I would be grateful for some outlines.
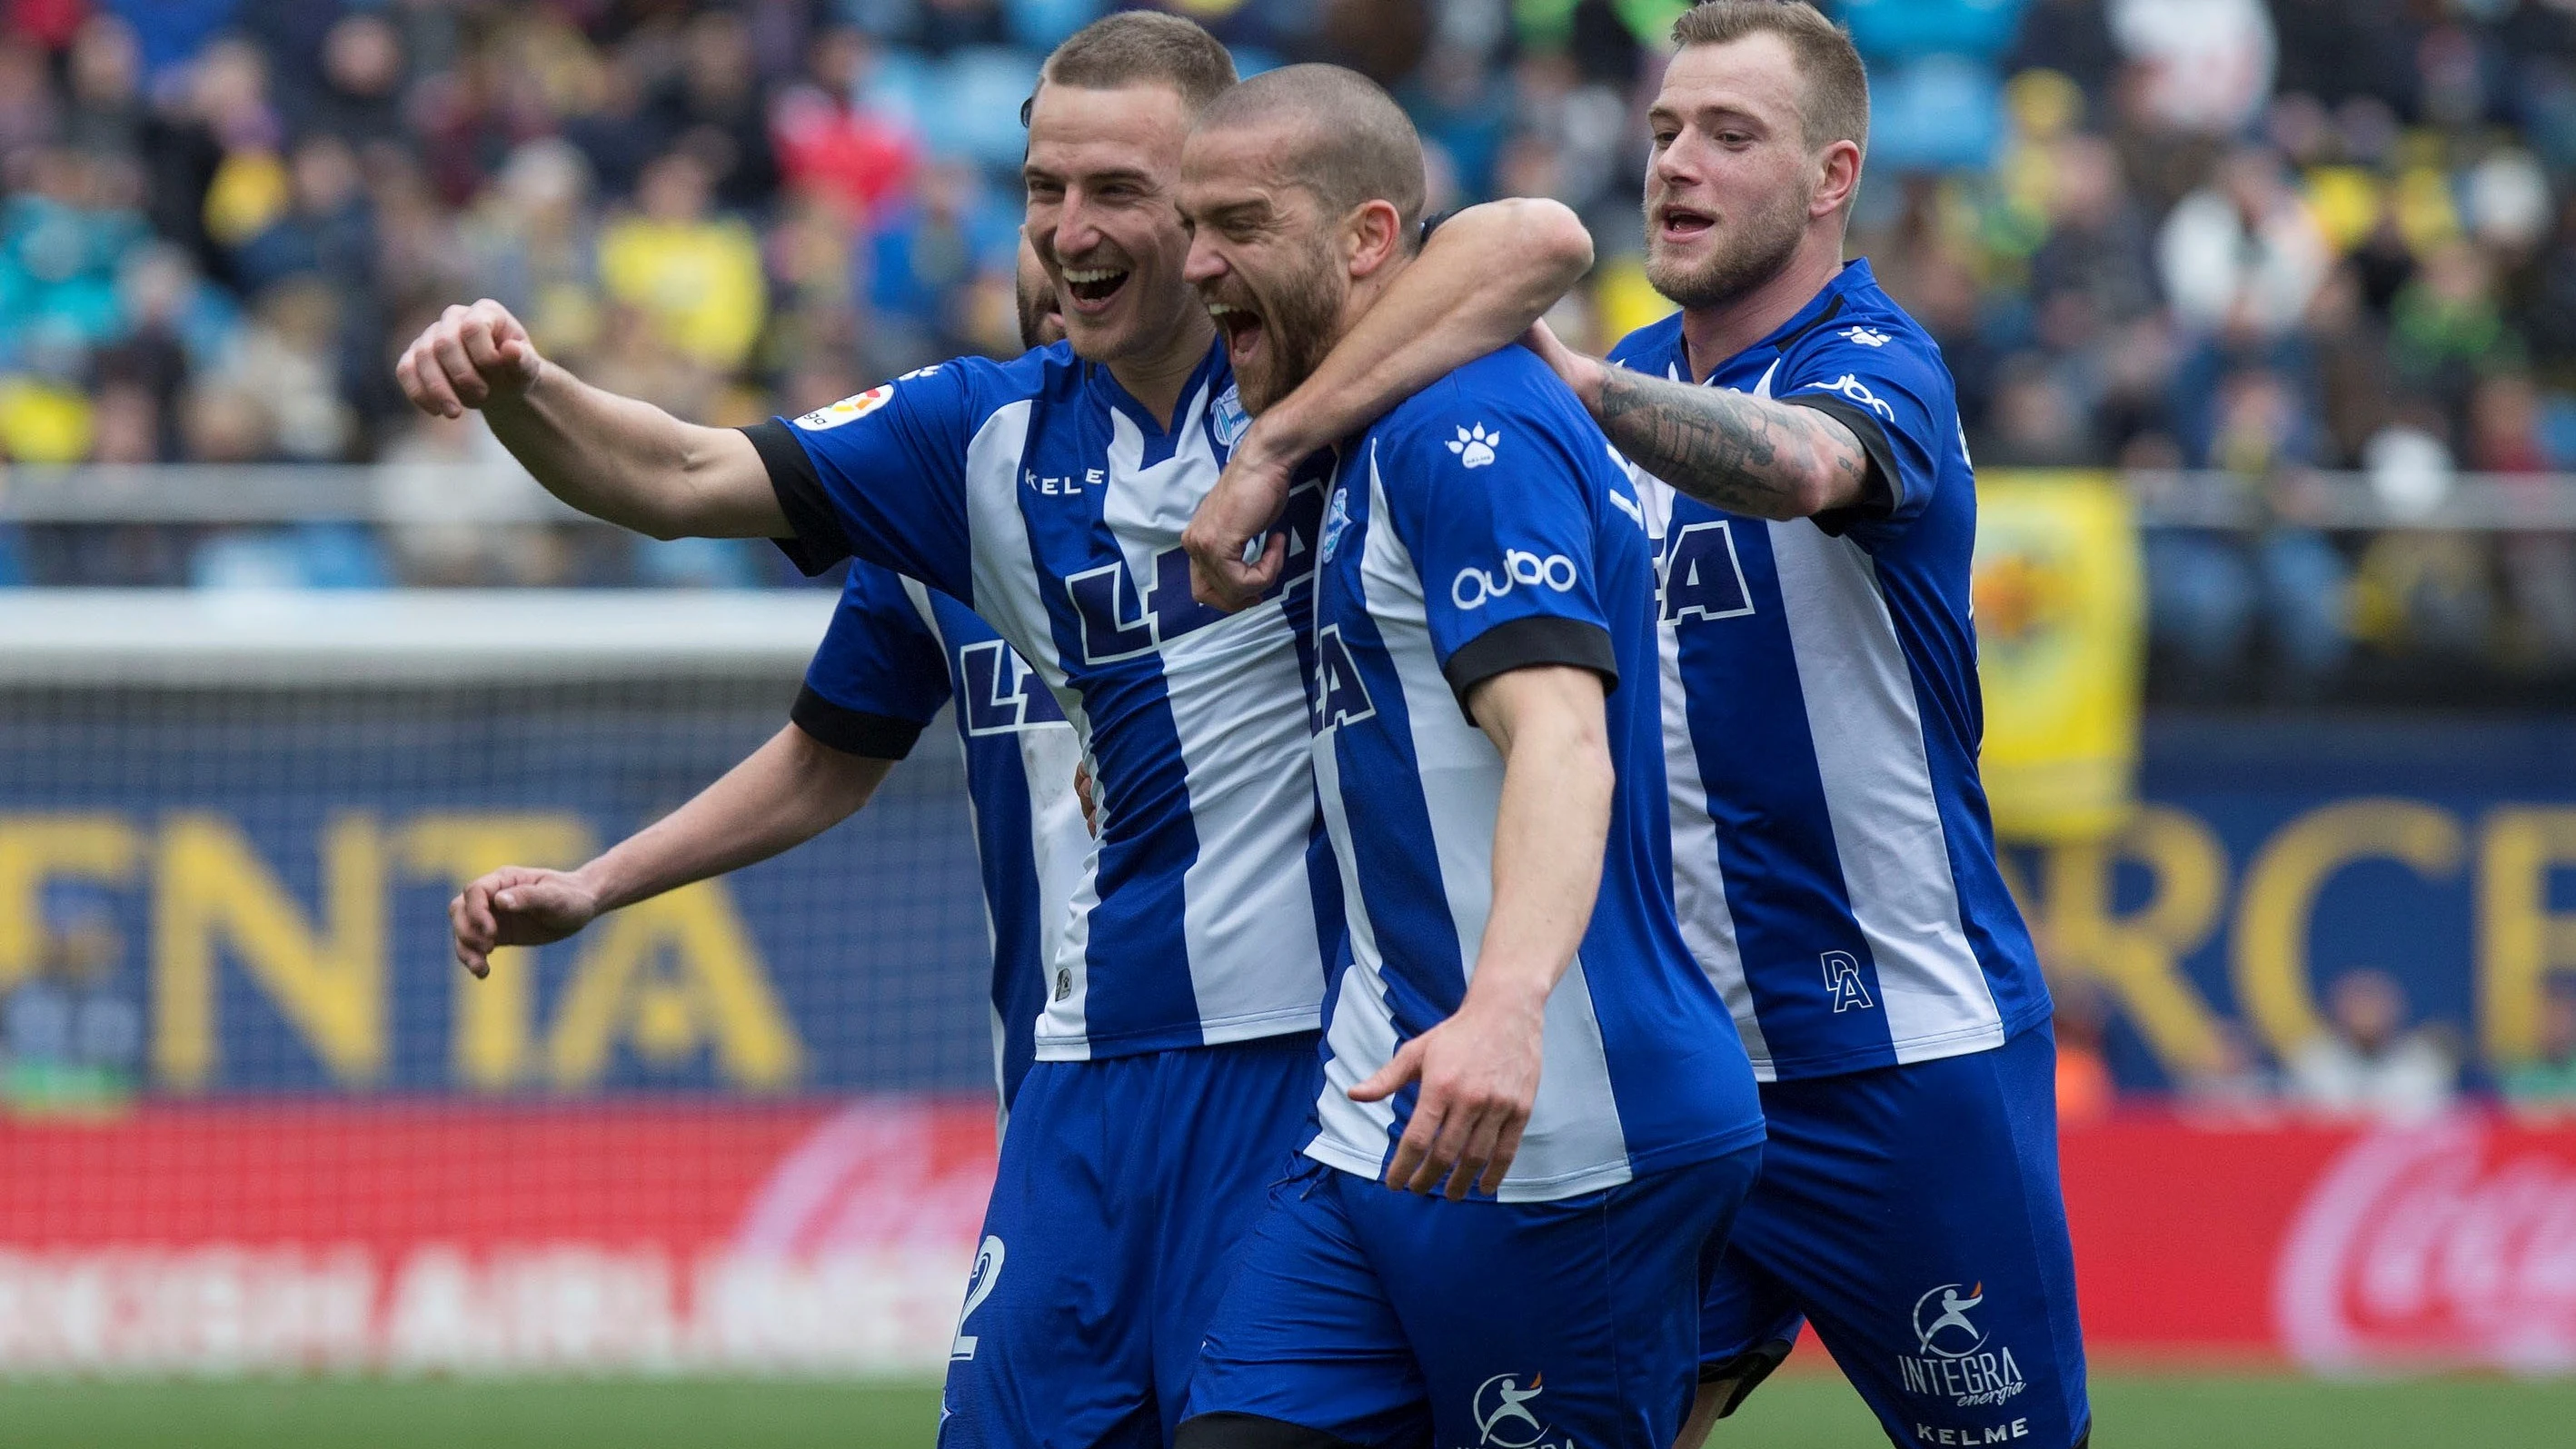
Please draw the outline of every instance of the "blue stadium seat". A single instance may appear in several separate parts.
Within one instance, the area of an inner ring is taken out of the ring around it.
[[[1020,123],[1020,106],[1034,90],[1041,61],[1035,52],[1005,47],[977,47],[959,51],[938,68],[932,89],[922,97],[921,134],[933,154],[965,157],[994,168],[1016,168],[1024,152],[1026,134]]]
[[[189,580],[194,587],[214,589],[372,589],[392,586],[394,574],[376,538],[361,525],[349,523],[306,523],[287,528],[221,534],[200,544],[189,558]]]
[[[683,538],[670,540],[636,539],[634,557],[638,583],[650,587],[747,589],[763,583],[755,556],[740,539]]]
[[[1005,13],[1010,35],[1017,43],[1042,51],[1050,50],[1102,13],[1105,7],[1101,0],[1006,0]]]
[[[1951,55],[1933,55],[1874,76],[1869,149],[1870,165],[1898,170],[1942,170],[1979,169],[1990,165],[2005,134],[2001,90],[1990,67]]]

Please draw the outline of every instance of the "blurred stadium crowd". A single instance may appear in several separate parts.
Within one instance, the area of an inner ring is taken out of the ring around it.
[[[409,416],[389,378],[393,354],[445,302],[492,294],[521,312],[548,353],[601,384],[719,424],[808,409],[944,354],[1016,351],[1009,297],[1023,98],[1046,47],[1106,7],[1102,0],[552,0],[9,0],[0,52],[0,451],[15,462],[471,462],[492,453],[479,429]],[[2462,470],[2531,478],[2576,467],[2576,0],[1841,0],[1873,71],[1878,119],[1853,244],[1942,340],[1979,464],[2220,470],[2254,522],[2238,529],[2154,530],[2147,541],[2160,681],[2169,693],[2313,692],[2368,652],[2547,676],[2576,667],[2576,549],[2564,533],[2335,535],[2300,522],[2313,470],[2363,470],[2402,514]],[[1431,143],[1439,205],[1506,193],[1555,195],[1593,222],[1603,262],[1557,320],[1597,349],[1662,310],[1635,261],[1643,112],[1677,0],[1160,0],[1213,26],[1250,68],[1302,58],[1350,63],[1397,90]],[[765,582],[784,575],[752,547],[586,545],[543,536],[307,529],[267,556],[198,529],[22,528],[0,552],[0,576],[31,583],[175,583],[279,572],[308,583]]]

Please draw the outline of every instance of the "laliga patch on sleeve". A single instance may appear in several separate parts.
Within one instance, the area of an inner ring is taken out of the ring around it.
[[[808,431],[818,431],[837,427],[864,417],[880,408],[891,399],[894,393],[894,384],[887,383],[805,414],[795,420],[795,426]]]

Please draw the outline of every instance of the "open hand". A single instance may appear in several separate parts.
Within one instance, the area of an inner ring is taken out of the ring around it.
[[[482,408],[497,398],[516,397],[534,382],[543,364],[523,325],[502,304],[487,298],[468,307],[452,305],[411,343],[396,365],[396,377],[406,397],[423,412],[454,419],[468,408]]]
[[[1543,1000],[1519,1007],[1483,1009],[1470,1000],[1456,1014],[1403,1045],[1383,1069],[1348,1091],[1352,1100],[1365,1103],[1389,1098],[1409,1080],[1421,1083],[1413,1113],[1383,1180],[1391,1188],[1427,1194],[1444,1190],[1450,1200],[1462,1199],[1472,1187],[1490,1193],[1498,1191],[1515,1156],[1534,1105],[1540,1075],[1543,1035]]]
[[[598,897],[576,874],[557,870],[510,866],[497,869],[469,883],[449,904],[455,958],[477,978],[489,975],[491,953],[499,947],[549,944],[575,934],[599,914]]]

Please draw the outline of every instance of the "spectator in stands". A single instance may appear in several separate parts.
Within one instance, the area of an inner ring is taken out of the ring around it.
[[[2157,249],[2163,288],[2179,322],[2187,329],[2241,347],[2278,341],[2301,321],[2330,261],[2330,252],[2305,204],[2289,185],[2279,157],[2266,147],[2246,146],[2229,154],[2211,183],[2180,200],[2158,234]]]
[[[0,1097],[17,1110],[92,1109],[132,1093],[139,1081],[143,1044],[143,1016],[140,1004],[114,979],[121,938],[102,913],[83,912],[77,919],[41,925],[41,953],[31,976],[0,997]]]
[[[2395,297],[2391,319],[2390,355],[2399,380],[2411,394],[2431,397],[2451,419],[2461,418],[2476,376],[2482,371],[2520,366],[2523,353],[2521,338],[2504,322],[2496,294],[2493,268],[2485,252],[2467,240],[2453,240],[2432,249],[2415,277]]]
[[[2294,1103],[2330,1115],[2417,1121],[2437,1115],[2449,1106],[2456,1090],[2457,1067],[2453,1052],[2435,1030],[2407,1028],[2408,1004],[2402,987],[2391,974],[2374,968],[2346,972],[2330,988],[2326,1027],[2292,1053],[2288,1062],[2287,1093]]]
[[[713,167],[696,151],[685,147],[666,153],[647,167],[637,187],[638,211],[609,224],[600,238],[598,271],[608,297],[638,312],[658,339],[694,363],[725,373],[744,364],[766,321],[766,290],[756,236],[741,219],[711,215]]]
[[[2198,1120],[2216,1124],[2253,1125],[2274,1117],[2279,1104],[2278,1088],[2246,1030],[2234,1020],[2220,1020],[2214,1028],[2214,1060],[2202,1069],[2183,1072],[2175,1084],[2179,1107]]]
[[[2554,981],[2542,1004],[2539,1050],[2532,1060],[2503,1069],[2498,1076],[2498,1085],[2505,1100],[2518,1109],[2559,1114],[2576,1112],[2576,979],[2563,976]]]
[[[746,215],[764,210],[777,190],[779,171],[761,95],[749,31],[740,13],[715,7],[689,20],[682,38],[679,72],[654,90],[644,106],[643,121],[658,151],[686,145],[707,164],[716,205]]]
[[[2059,972],[2049,983],[2054,1012],[2052,1024],[2057,1043],[2056,1104],[2061,1127],[2080,1127],[2098,1124],[2109,1117],[2118,1091],[2103,1051],[2103,1033],[2109,1010],[2100,986],[2092,978]]]
[[[2024,353],[2007,360],[2002,369],[1990,433],[1978,442],[1973,456],[1987,466],[2026,468],[2067,468],[2092,466],[2105,462],[2094,427],[2058,370],[2040,353]]]
[[[2502,538],[2500,563],[2519,629],[2512,653],[2525,666],[2554,667],[2576,660],[2576,542],[2561,532],[2519,532]],[[2551,470],[2539,437],[2541,395],[2528,373],[2506,371],[2487,376],[2478,383],[2471,399],[2469,461],[2473,470],[2506,478],[2521,498],[2541,503],[2542,476]]]
[[[2232,373],[2221,385],[2206,461],[2236,478],[2242,523],[2239,532],[2163,529],[2148,535],[2151,636],[2175,656],[2196,689],[2220,689],[2243,668],[2258,637],[2268,644],[2271,668],[2261,674],[2271,689],[2294,698],[2312,696],[2339,666],[2349,647],[2348,568],[2329,540],[2304,520],[2304,496],[2319,431],[2296,385],[2282,374],[2259,368]]]
[[[20,5],[0,52],[0,445],[19,457],[133,456],[149,431],[161,456],[384,458],[403,436],[387,360],[431,307],[485,293],[509,301],[551,355],[615,370],[690,408],[757,417],[815,376],[874,380],[967,348],[1007,350],[1018,136],[999,97],[1045,45],[1113,0],[851,0],[833,5],[458,6],[302,0]],[[2235,470],[2257,523],[2295,510],[2302,470],[2367,468],[2437,446],[2467,471],[2576,467],[2576,126],[2564,5],[2246,0],[1841,0],[1898,122],[1932,74],[1945,145],[1881,147],[1853,241],[1941,343],[1981,465],[2087,462]],[[1334,58],[1387,81],[1430,140],[1443,204],[1535,191],[1585,208],[1603,263],[1557,317],[1575,332],[1642,326],[1665,305],[1637,280],[1634,195],[1616,184],[1643,149],[1642,102],[1675,0],[1154,0],[1207,22],[1250,63]],[[2151,688],[2241,698],[2268,677],[2266,636],[2305,690],[2378,674],[2342,668],[2340,559],[2367,541],[2219,535],[2152,552],[2160,650]],[[2576,677],[2576,563],[2563,539],[2408,541],[2369,553],[2374,655]],[[245,323],[282,281],[320,275],[338,296],[331,371],[343,439],[316,454],[262,397],[227,397]],[[2439,425],[2399,415],[2405,401],[2431,401]]]

